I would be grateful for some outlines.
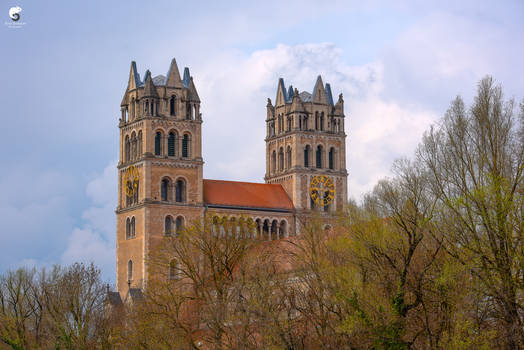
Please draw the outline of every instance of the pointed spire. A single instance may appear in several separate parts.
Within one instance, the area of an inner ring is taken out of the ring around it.
[[[334,106],[332,94],[331,88],[329,83],[326,83],[325,88],[326,93],[328,102],[331,106]]]
[[[294,93],[293,87],[291,84],[288,89],[287,97],[288,101],[292,101]]]
[[[182,82],[183,87],[188,88],[190,87],[190,82],[191,78],[190,74],[189,69],[190,68],[186,67],[184,69],[184,76]]]
[[[131,64],[129,77],[127,89],[130,90],[134,89],[140,86],[141,84],[139,75],[136,68],[136,62],[132,60]]]
[[[167,77],[165,85],[169,87],[176,87],[181,88],[182,86],[182,82],[178,68],[175,57],[173,58],[168,72],[167,73],[166,77]]]
[[[275,105],[276,106],[284,105],[288,100],[285,86],[283,78],[279,78],[276,100]]]
[[[158,97],[157,91],[155,86],[152,80],[150,71],[148,70],[147,69],[145,76],[145,83],[143,97]]]
[[[315,84],[313,91],[312,98],[313,102],[327,103],[326,91],[325,91],[322,80],[321,76],[319,75]]]
[[[189,90],[188,97],[190,101],[200,103],[200,100],[195,86],[193,81],[193,77],[190,77]]]

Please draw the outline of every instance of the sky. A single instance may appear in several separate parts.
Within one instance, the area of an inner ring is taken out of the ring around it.
[[[505,96],[520,101],[524,96],[524,44],[524,3],[520,1],[312,1],[308,0],[264,1],[37,1],[2,1],[0,8],[1,75],[0,94],[2,135],[0,139],[2,172],[0,178],[0,272],[23,266],[44,267],[78,261],[96,263],[102,270],[103,278],[112,284],[115,273],[115,243],[119,105],[127,85],[130,63],[134,59],[142,78],[148,68],[154,76],[166,73],[174,56],[180,68],[189,67],[202,103],[204,178],[262,182],[265,170],[265,123],[267,98],[275,99],[278,77],[302,91],[311,91],[318,75],[331,85],[334,97],[343,92],[345,104],[349,196],[357,201],[381,179],[391,175],[390,169],[394,159],[412,156],[425,130],[442,118],[452,99],[461,94],[468,105],[474,97],[478,80],[490,74],[503,86]],[[17,29],[9,17],[9,9],[14,6],[22,8]]]

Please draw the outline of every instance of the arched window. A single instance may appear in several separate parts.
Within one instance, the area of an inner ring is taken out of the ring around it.
[[[272,221],[271,228],[271,235],[270,239],[273,240],[279,239],[278,238],[278,222],[276,219]]]
[[[335,151],[333,147],[331,147],[329,153],[329,169],[334,169],[334,165]]]
[[[165,221],[165,229],[164,231],[165,235],[170,235],[172,232],[172,220],[171,216],[166,216]]]
[[[132,260],[129,260],[127,269],[128,269],[127,273],[128,281],[132,281],[133,279],[133,264]]]
[[[212,221],[212,231],[214,235],[217,235],[219,231],[219,220],[217,216],[213,216]]]
[[[126,136],[125,139],[125,153],[124,157],[125,161],[129,161],[130,159],[130,143],[129,136]]]
[[[134,99],[132,99],[131,103],[130,107],[131,105],[130,114],[130,121],[134,119],[135,117],[135,103],[136,103]]]
[[[184,218],[182,216],[178,216],[176,219],[176,234],[179,235],[181,233],[184,228]]]
[[[126,235],[126,239],[129,239],[130,237],[131,228],[130,224],[131,226],[130,220],[128,217],[126,220],[126,232],[125,230]]]
[[[175,116],[176,115],[175,102],[176,97],[175,96],[171,96],[169,104],[170,108],[169,106],[170,114],[171,116]]]
[[[320,130],[323,131],[324,129],[324,112],[321,112],[320,119]]]
[[[138,134],[138,157],[141,157],[143,152],[142,147],[142,142],[143,144],[142,137],[142,131],[140,130]]]
[[[130,223],[130,237],[132,238],[136,237],[135,230],[135,217],[132,217]]]
[[[178,265],[176,259],[172,259],[169,264],[169,279],[172,280],[176,279],[178,270]]]
[[[279,171],[283,171],[284,165],[284,156],[283,149],[281,146],[279,150],[278,157]]]
[[[276,151],[273,151],[271,161],[271,172],[274,173],[276,172]]]
[[[260,236],[264,239],[269,239],[270,237],[269,238],[270,223],[268,219],[266,219],[263,224],[262,231],[262,236]]]
[[[156,132],[155,137],[155,155],[161,155],[161,151],[162,133],[160,132]]]
[[[146,99],[144,111],[146,115],[149,114],[149,103]]]
[[[175,140],[176,138],[174,133],[172,132],[169,133],[168,142],[168,156],[175,156]]]
[[[286,158],[287,162],[286,167],[288,169],[290,169],[292,165],[292,153],[291,148],[292,147],[288,146],[286,152]]]
[[[186,200],[186,188],[185,181],[181,179],[178,179],[176,183],[176,199],[175,197],[176,202],[185,202]]]
[[[261,237],[262,227],[262,220],[259,218],[255,220],[256,237],[260,238]]]
[[[292,125],[293,117],[288,117],[288,124],[287,131],[291,131],[292,127]]]
[[[319,117],[318,112],[315,112],[315,130],[318,130],[319,128]]]
[[[131,159],[134,160],[137,158],[137,141],[135,132],[133,132],[131,136]]]
[[[299,130],[302,130],[302,116],[299,116]]]
[[[188,134],[184,134],[182,142],[182,157],[186,157],[185,158],[189,157],[189,140],[190,142],[189,136]]]
[[[308,145],[307,144],[304,150],[304,167],[309,167],[310,150],[310,146]]]
[[[170,180],[166,178],[163,178],[161,184],[161,200],[164,201],[168,201],[170,196],[169,197]]]
[[[186,119],[189,120],[191,119],[191,104],[189,103],[187,103],[186,110]]]
[[[280,239],[285,238],[288,236],[287,229],[287,224],[285,220],[282,220],[280,224],[279,237]]]
[[[322,166],[322,147],[320,144],[317,148],[316,153],[316,168],[321,168]]]

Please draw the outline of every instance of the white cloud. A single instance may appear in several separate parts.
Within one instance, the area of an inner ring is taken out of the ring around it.
[[[75,227],[68,238],[67,242],[67,246],[61,257],[61,262],[65,264],[70,264],[74,262],[93,262],[101,268],[103,276],[106,280],[113,280],[114,276],[115,256],[115,235],[115,225],[116,221],[114,211],[116,207],[117,180],[116,161],[112,161],[106,167],[102,173],[91,180],[86,187],[86,192],[93,205],[84,210],[82,214],[83,224],[79,227]]]
[[[255,181],[262,181],[265,171],[265,108],[267,96],[274,100],[278,78],[283,77],[287,86],[291,84],[300,90],[312,91],[317,75],[322,74],[324,83],[330,82],[335,100],[339,92],[344,92],[346,121],[348,169],[350,174],[348,179],[350,195],[357,198],[372,188],[378,179],[388,174],[391,163],[395,158],[409,154],[413,151],[424,131],[437,117],[432,111],[416,105],[389,101],[381,97],[384,87],[383,63],[377,62],[356,66],[350,66],[343,62],[341,49],[330,43],[291,46],[279,45],[273,49],[261,50],[246,56],[236,52],[215,57],[208,65],[195,68],[200,74],[194,78],[201,97],[204,122],[203,131],[205,177]]]

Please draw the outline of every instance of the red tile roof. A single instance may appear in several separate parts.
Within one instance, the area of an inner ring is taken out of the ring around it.
[[[292,202],[283,188],[280,184],[271,184],[242,182],[203,179],[203,186],[204,204],[211,205],[231,207],[270,209],[289,210],[294,210]]]

